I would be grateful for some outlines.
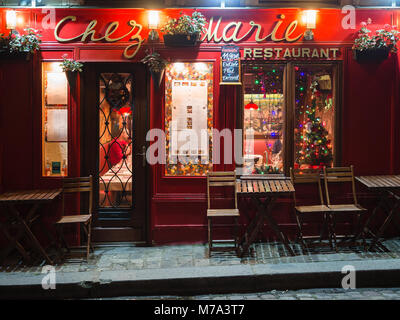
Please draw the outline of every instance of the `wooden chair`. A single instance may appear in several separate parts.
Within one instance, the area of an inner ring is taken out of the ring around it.
[[[88,260],[91,248],[94,251],[91,245],[91,234],[92,212],[93,190],[93,177],[90,175],[89,177],[67,178],[63,179],[62,205],[62,209],[63,215],[56,223],[57,232],[63,244],[69,253],[70,251],[63,234],[63,226],[66,224],[74,224],[79,223],[82,227],[87,237],[86,260]],[[88,214],[70,215],[65,215],[65,195],[68,193],[81,193],[84,192],[89,192]]]
[[[320,170],[310,169],[296,169],[290,168],[290,174],[292,185],[300,184],[315,185],[318,189],[318,195],[314,195],[316,199],[319,198],[318,204],[306,205],[299,205],[296,196],[296,192],[293,193],[294,203],[294,208],[296,220],[298,227],[298,238],[304,250],[305,249],[307,240],[319,240],[319,244],[322,245],[322,241],[324,234],[324,232],[327,228],[329,241],[332,248],[331,232],[330,231],[329,216],[328,214],[330,210],[324,203],[324,202],[321,184],[321,174]],[[304,236],[303,227],[304,215],[313,215],[316,214],[323,214],[323,223],[320,231],[320,235]]]
[[[337,238],[352,238],[356,241],[361,236],[365,247],[366,247],[365,240],[365,235],[361,225],[361,216],[368,211],[358,204],[356,194],[354,171],[353,165],[347,167],[336,167],[328,168],[324,167],[324,179],[327,203],[330,210],[329,212],[333,225],[332,223],[333,238],[336,250],[337,250]],[[332,183],[351,183],[352,191],[352,203],[346,203],[332,204],[329,189],[329,185]],[[344,213],[355,215],[357,220],[356,225],[356,231],[354,235],[336,235],[335,227],[336,223],[335,219],[338,214],[346,214]],[[344,245],[344,242],[340,243]]]
[[[238,251],[238,218],[240,215],[238,207],[236,184],[236,170],[231,172],[209,172],[207,175],[207,189],[208,207],[207,211],[208,225],[208,234],[209,256],[210,256],[212,250],[226,250],[226,248],[214,248],[212,243],[218,241],[212,239],[212,219],[218,217],[233,217],[235,225],[234,240],[235,250]],[[228,209],[211,209],[211,198],[210,189],[213,187],[231,187],[233,188],[235,207]],[[220,240],[219,242],[232,242],[232,240]]]

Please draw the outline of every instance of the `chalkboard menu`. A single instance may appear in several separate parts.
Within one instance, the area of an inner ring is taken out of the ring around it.
[[[241,85],[240,71],[240,50],[238,46],[232,45],[222,46],[221,55],[221,75],[220,84],[231,85]]]

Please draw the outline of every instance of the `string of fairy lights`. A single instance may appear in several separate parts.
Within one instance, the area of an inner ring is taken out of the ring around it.
[[[297,127],[295,129],[296,157],[295,162],[300,166],[304,165],[320,167],[331,163],[333,158],[332,151],[332,144],[330,139],[328,138],[329,134],[326,128],[326,124],[317,114],[318,109],[322,109],[317,104],[317,96],[321,94],[317,89],[318,84],[312,72],[304,70],[299,67],[295,67],[296,75],[296,79],[295,94]],[[331,99],[324,99],[324,107],[327,111],[331,106]],[[309,91],[306,90],[308,86]]]

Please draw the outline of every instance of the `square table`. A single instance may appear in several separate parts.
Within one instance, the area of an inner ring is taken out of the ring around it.
[[[29,254],[19,240],[26,235],[31,241],[34,249],[38,251],[46,260],[48,264],[53,264],[53,262],[49,257],[31,230],[31,226],[33,223],[40,215],[37,211],[41,206],[49,203],[61,194],[62,189],[55,189],[53,190],[32,190],[12,192],[8,192],[0,195],[0,205],[8,209],[3,211],[7,214],[7,222],[0,225],[6,237],[11,243],[5,250],[3,257],[4,258],[15,248],[18,250],[25,260],[29,262],[31,260]],[[26,205],[30,206],[29,210],[24,214],[17,209],[17,205]],[[11,228],[15,228],[16,232],[14,236],[9,232]]]
[[[239,256],[243,256],[248,250],[250,246],[255,240],[258,233],[264,225],[264,221],[265,219],[283,243],[289,253],[293,256],[295,255],[285,234],[280,229],[274,218],[271,216],[271,209],[277,198],[291,195],[295,190],[291,181],[285,178],[265,179],[244,179],[242,178],[237,181],[237,190],[238,196],[245,198],[249,198],[254,202],[257,207],[257,212],[254,218],[250,222],[246,229],[244,234],[239,241],[240,250],[239,251]]]
[[[370,251],[377,243],[387,227],[394,217],[396,213],[400,215],[400,195],[397,193],[400,189],[400,175],[377,175],[373,176],[360,176],[355,178],[370,190],[379,194],[379,200],[378,204],[374,209],[371,215],[365,223],[363,229],[365,233],[369,233],[373,238],[372,242],[369,248]],[[378,210],[381,209],[387,216],[384,222],[381,226],[376,234],[372,232],[369,226]]]

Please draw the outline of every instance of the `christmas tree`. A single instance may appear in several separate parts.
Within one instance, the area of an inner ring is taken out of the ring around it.
[[[299,151],[299,165],[304,164],[322,166],[329,166],[333,158],[332,153],[331,142],[328,138],[328,132],[324,126],[320,118],[316,116],[317,107],[316,104],[316,98],[314,94],[316,91],[314,82],[311,86],[312,91],[311,102],[311,106],[307,106],[305,113],[308,119],[305,122],[300,142],[301,148]]]

